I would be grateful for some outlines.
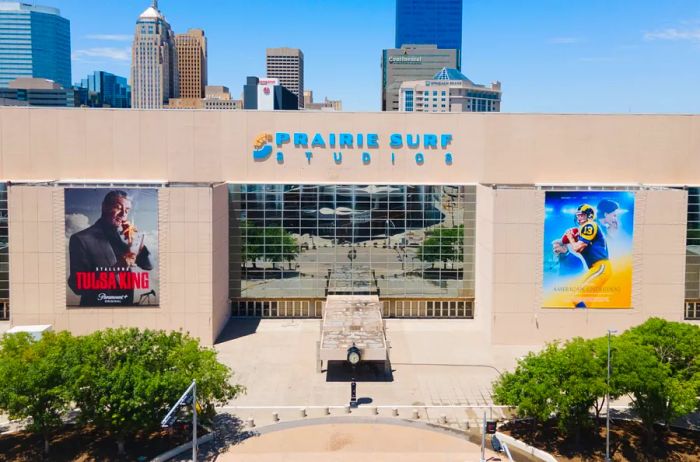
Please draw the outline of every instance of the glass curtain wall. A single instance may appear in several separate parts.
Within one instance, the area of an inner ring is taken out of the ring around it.
[[[0,183],[0,320],[9,320],[9,270],[8,237],[8,208],[7,183]]]
[[[685,314],[686,319],[700,319],[700,187],[688,188],[688,207],[687,220],[686,253],[685,288],[686,309]]]
[[[231,298],[320,298],[332,294],[370,294],[398,298],[473,297],[474,275],[475,186],[340,185],[256,184],[252,185],[230,185],[231,240],[230,273]]]

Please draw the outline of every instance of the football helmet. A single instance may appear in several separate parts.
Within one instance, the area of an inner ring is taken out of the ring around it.
[[[595,210],[591,205],[587,204],[582,204],[577,208],[576,215],[582,214],[586,214],[587,220],[594,220],[595,218]]]

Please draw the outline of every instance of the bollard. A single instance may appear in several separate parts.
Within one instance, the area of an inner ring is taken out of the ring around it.
[[[447,423],[447,419],[446,415],[441,415],[439,418],[439,423],[443,425],[445,425]]]
[[[350,414],[351,412],[350,406],[349,405],[345,405],[347,406],[344,406],[344,409],[346,414]]]
[[[417,409],[413,409],[412,414],[412,419],[419,419],[419,411]]]
[[[397,417],[399,414],[398,408],[393,408],[392,413],[393,416]]]
[[[325,407],[323,412],[326,416],[330,415],[330,409],[329,407]]]
[[[273,422],[279,422],[279,416],[278,412],[273,412],[272,414],[272,418]]]
[[[254,428],[255,426],[254,420],[253,417],[249,417],[247,421],[247,424],[249,428]]]
[[[379,410],[376,406],[372,408],[372,413],[373,415],[377,415],[379,414]]]
[[[302,418],[307,417],[307,413],[305,408],[303,408],[299,410],[299,416]]]

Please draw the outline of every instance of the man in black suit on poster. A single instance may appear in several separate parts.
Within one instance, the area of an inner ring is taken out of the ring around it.
[[[69,242],[70,273],[68,283],[73,292],[80,296],[80,306],[125,306],[134,305],[134,280],[137,275],[133,270],[134,266],[150,272],[153,268],[150,252],[143,243],[143,237],[135,243],[137,229],[127,220],[132,204],[127,192],[119,190],[112,190],[105,195],[101,208],[101,217],[91,226],[72,235]]]

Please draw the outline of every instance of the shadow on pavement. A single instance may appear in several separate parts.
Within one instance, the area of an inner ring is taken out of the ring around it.
[[[393,372],[390,367],[385,370],[384,361],[364,361],[359,363],[354,370],[347,361],[328,361],[328,365],[326,371],[326,382],[352,382],[353,380],[357,382],[393,382]]]
[[[200,445],[198,453],[198,460],[214,461],[217,460],[219,455],[227,451],[229,447],[240,443],[246,439],[259,436],[256,431],[245,430],[243,421],[236,417],[227,413],[215,415],[212,426],[215,436],[211,442]],[[191,460],[191,452],[185,451],[172,460],[179,462]]]
[[[223,330],[217,339],[215,343],[221,343],[250,335],[256,332],[261,320],[260,318],[237,318],[231,317]]]

